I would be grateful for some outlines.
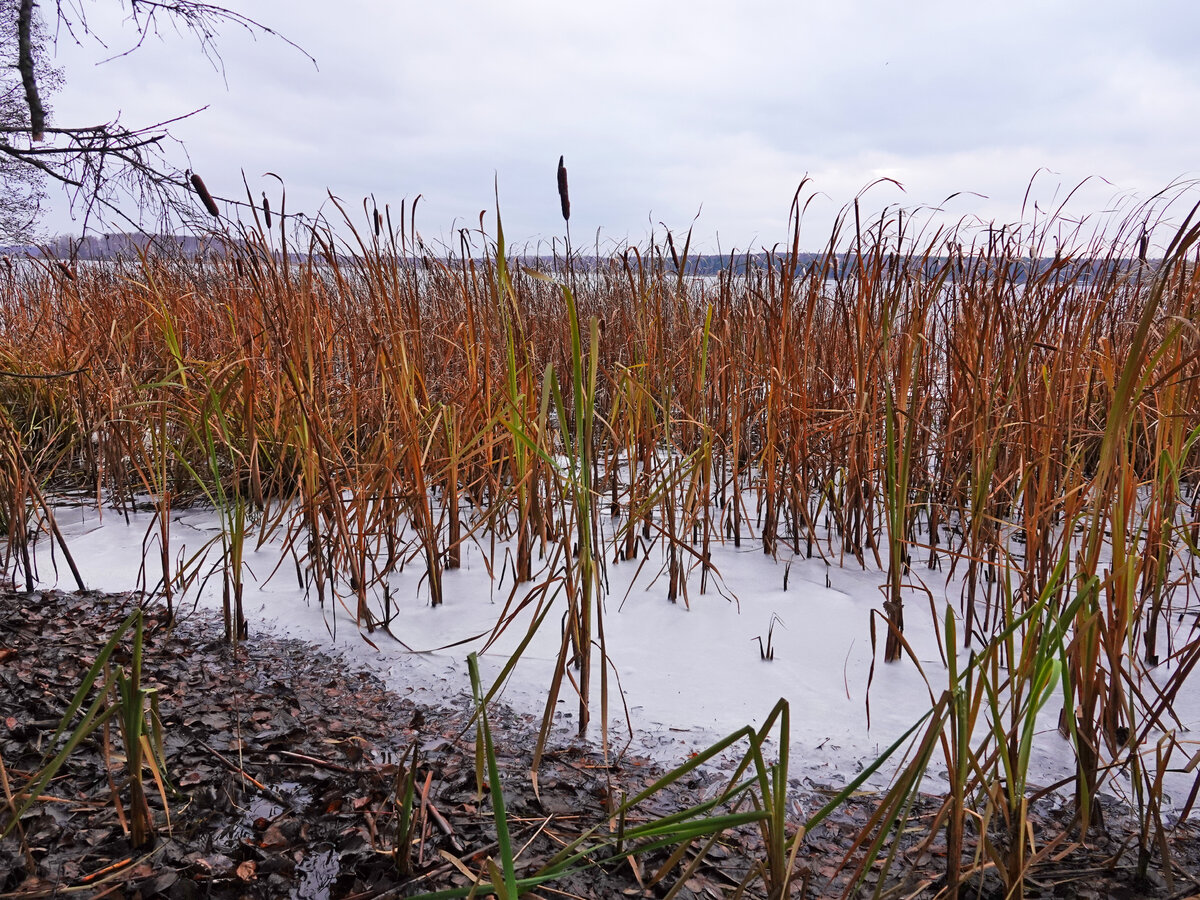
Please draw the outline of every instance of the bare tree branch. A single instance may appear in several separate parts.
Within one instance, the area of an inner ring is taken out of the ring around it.
[[[33,46],[31,37],[34,0],[21,0],[18,13],[18,58],[17,67],[21,76],[30,115],[30,131],[33,142],[44,141],[45,112],[38,91],[34,68]]]
[[[133,45],[112,55],[109,60],[129,55],[141,47],[149,35],[161,35],[160,26],[169,27],[176,33],[188,32],[193,36],[204,55],[223,76],[223,63],[217,45],[217,38],[225,26],[240,28],[253,35],[263,35],[282,42],[301,53],[317,68],[316,60],[301,47],[274,29],[251,17],[220,5],[196,0],[119,0],[130,8],[129,18],[135,26],[137,38]],[[85,8],[80,0],[56,0],[57,18],[74,37],[76,26],[103,46],[108,46],[88,27]]]
[[[46,47],[50,45],[34,0],[0,0],[0,35],[12,74],[6,80],[0,67],[0,240],[29,240],[31,226],[38,216],[46,179],[67,189],[73,212],[81,212],[84,232],[94,214],[103,219],[118,219],[136,230],[145,227],[144,217],[155,217],[161,226],[175,220],[185,224],[198,224],[208,215],[220,215],[215,199],[206,191],[196,191],[186,151],[171,135],[170,125],[200,110],[146,127],[129,127],[118,121],[74,127],[48,122],[53,113],[43,103],[48,83],[52,89],[62,76],[43,62]],[[223,78],[224,72],[216,41],[221,31],[232,27],[283,41],[315,64],[315,60],[278,32],[239,12],[200,0],[119,0],[136,32],[133,45],[109,58],[127,55],[167,29],[192,38]],[[92,29],[87,17],[88,0],[54,0],[57,27],[78,43],[83,37],[108,51],[106,38]],[[243,201],[223,201],[241,206]]]

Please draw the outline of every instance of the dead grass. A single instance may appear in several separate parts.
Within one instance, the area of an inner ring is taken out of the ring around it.
[[[652,548],[662,561],[666,598],[681,602],[710,588],[712,543],[758,541],[765,554],[793,553],[882,572],[887,659],[901,658],[905,598],[922,595],[921,568],[946,570],[962,588],[956,637],[983,656],[1026,609],[1075,610],[1058,658],[1076,716],[1062,727],[1077,741],[1079,806],[1086,819],[1107,758],[1134,758],[1159,730],[1171,734],[1170,703],[1200,656],[1200,637],[1169,638],[1169,618],[1195,614],[1200,457],[1200,299],[1195,225],[1187,219],[1160,262],[1137,260],[1142,228],[1165,213],[1150,205],[1108,233],[1046,251],[1062,222],[925,234],[897,213],[863,223],[855,206],[836,221],[826,250],[812,259],[799,253],[799,194],[790,249],[739,258],[713,279],[687,278],[688,244],[632,248],[593,265],[571,261],[572,294],[491,249],[436,253],[375,209],[347,247],[318,229],[302,247],[266,230],[247,229],[220,252],[191,260],[159,254],[65,269],[33,260],[5,276],[0,316],[0,401],[6,437],[0,479],[7,570],[32,581],[26,536],[53,523],[39,486],[74,484],[117,506],[148,498],[160,511],[147,545],[160,547],[154,581],[169,601],[195,574],[165,554],[171,507],[204,499],[222,508],[228,635],[241,632],[241,549],[245,541],[284,540],[320,603],[343,603],[367,631],[390,620],[389,575],[415,561],[431,604],[440,603],[442,569],[458,565],[464,542],[480,543],[495,574],[512,568],[511,611],[524,584],[547,598],[564,586],[578,606],[559,678],[603,636],[584,631],[606,565],[641,565]],[[597,544],[584,581],[562,581],[591,533],[583,521],[603,505],[623,523],[610,547]],[[1158,693],[1145,693],[1147,667],[1174,666]],[[989,784],[981,747],[972,785]],[[515,559],[494,551],[498,539],[515,539]],[[560,408],[550,401],[548,372],[561,384]],[[579,389],[594,358],[595,385]],[[586,707],[588,678],[576,679]]]

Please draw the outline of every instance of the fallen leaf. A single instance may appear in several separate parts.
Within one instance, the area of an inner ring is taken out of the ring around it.
[[[213,855],[196,859],[195,864],[203,873],[215,878],[227,877],[234,869],[234,863],[231,858],[223,854],[211,854]]]

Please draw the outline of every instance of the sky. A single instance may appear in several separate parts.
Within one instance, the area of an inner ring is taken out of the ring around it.
[[[1189,0],[1122,2],[895,0],[688,2],[605,0],[570,2],[428,0],[227,0],[229,7],[275,29],[296,45],[226,25],[219,36],[220,68],[205,58],[193,37],[163,27],[132,54],[96,63],[133,45],[135,33],[115,0],[78,0],[105,46],[60,35],[56,60],[67,80],[52,102],[58,125],[120,118],[127,125],[148,124],[207,107],[172,129],[184,144],[174,158],[198,172],[216,196],[244,197],[243,174],[256,198],[265,189],[277,210],[282,188],[289,209],[341,219],[329,198],[331,192],[361,226],[365,196],[397,212],[418,198],[416,227],[426,240],[456,246],[458,229],[495,231],[497,196],[509,245],[547,249],[564,234],[555,177],[560,154],[569,172],[573,244],[612,250],[670,229],[707,252],[757,249],[788,241],[792,199],[803,182],[803,246],[820,250],[842,209],[861,193],[864,214],[902,207],[939,221],[1026,222],[1056,209],[1078,185],[1062,216],[1089,229],[1107,216],[1119,218],[1173,184],[1200,177],[1200,58],[1192,41],[1200,29],[1200,5]],[[51,234],[79,231],[61,201],[45,223]],[[1199,198],[1191,187],[1175,205],[1174,222]]]

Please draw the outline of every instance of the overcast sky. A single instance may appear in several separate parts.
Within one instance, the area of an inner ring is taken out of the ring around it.
[[[569,170],[575,244],[642,242],[660,222],[681,233],[696,219],[695,238],[705,250],[754,249],[786,240],[789,203],[804,177],[816,199],[805,216],[805,246],[819,248],[843,205],[876,178],[896,179],[866,193],[867,208],[940,206],[951,216],[1014,223],[1031,179],[1040,208],[1051,208],[1081,181],[1092,178],[1068,208],[1081,217],[1148,199],[1174,181],[1200,176],[1200,4],[1194,2],[891,0],[689,2],[392,0],[228,0],[228,5],[277,29],[315,58],[317,65],[281,40],[225,29],[221,41],[225,73],[215,71],[190,37],[164,32],[131,55],[97,66],[107,51],[61,38],[57,54],[68,81],[53,101],[58,125],[87,124],[119,114],[126,125],[148,124],[204,105],[208,109],[174,129],[214,194],[238,196],[243,171],[253,190],[279,197],[274,172],[286,183],[289,208],[315,212],[331,191],[360,216],[365,195],[394,207],[421,195],[417,227],[428,240],[447,239],[456,228],[485,226],[494,235],[495,183],[509,243],[546,243],[563,232],[554,174],[561,153]],[[127,48],[134,34],[106,15],[114,0],[84,5],[112,52]],[[50,231],[77,231],[61,207],[47,223]]]

